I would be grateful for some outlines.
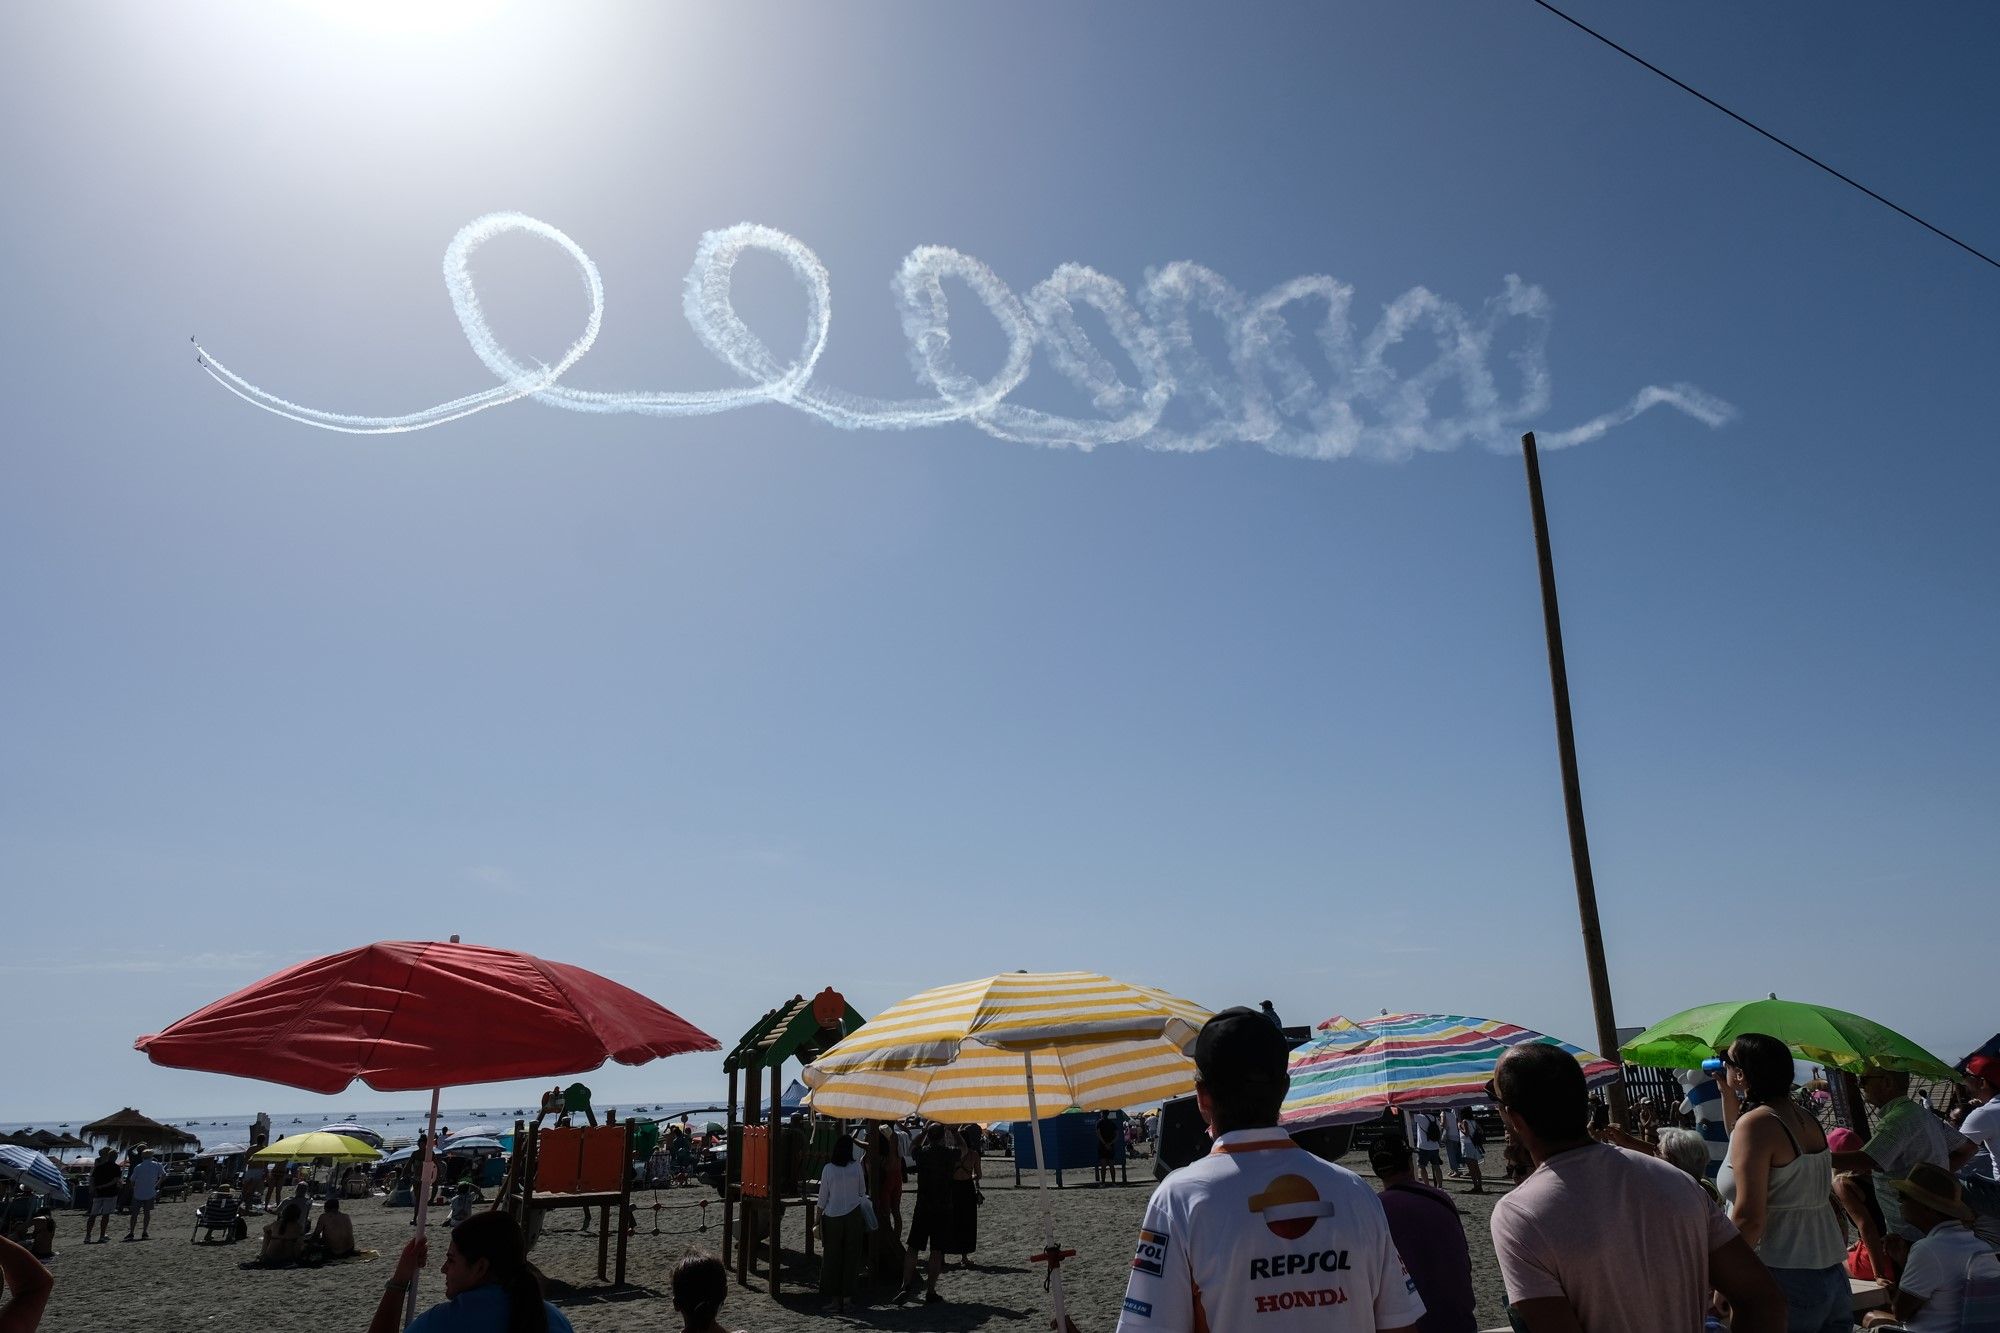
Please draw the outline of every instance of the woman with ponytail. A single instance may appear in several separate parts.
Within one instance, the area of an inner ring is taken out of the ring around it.
[[[727,1292],[727,1272],[719,1259],[705,1252],[695,1251],[682,1258],[671,1272],[670,1287],[673,1304],[680,1316],[682,1333],[730,1333],[719,1322],[719,1312]]]
[[[541,1276],[527,1258],[525,1238],[511,1215],[496,1211],[479,1212],[453,1229],[442,1272],[446,1300],[421,1314],[409,1324],[407,1333],[574,1333],[571,1324],[562,1313],[543,1299]],[[427,1238],[417,1235],[405,1246],[372,1320],[369,1333],[396,1333],[404,1298],[427,1256]]]

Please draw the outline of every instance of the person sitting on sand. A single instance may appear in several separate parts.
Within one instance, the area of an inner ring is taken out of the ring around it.
[[[312,1238],[326,1259],[338,1259],[348,1257],[356,1252],[352,1219],[342,1211],[339,1198],[330,1195],[324,1203],[323,1210],[312,1232]]]
[[[406,1333],[575,1333],[565,1315],[544,1299],[541,1275],[527,1259],[526,1242],[518,1224],[507,1212],[482,1212],[453,1230],[441,1271],[446,1301],[421,1313],[407,1327]],[[405,1245],[369,1325],[369,1333],[398,1333],[404,1299],[427,1258],[428,1238],[418,1234]]]
[[[37,1328],[54,1286],[54,1277],[31,1253],[11,1240],[0,1236],[0,1277],[12,1298],[0,1310],[0,1333],[32,1333]]]
[[[671,1272],[670,1286],[673,1305],[680,1316],[682,1333],[730,1333],[719,1322],[719,1312],[727,1293],[727,1271],[718,1258],[706,1252],[695,1251],[682,1258]]]
[[[457,1226],[469,1220],[473,1214],[476,1197],[474,1189],[469,1180],[460,1180],[454,1191],[450,1207],[450,1225]]]
[[[280,1265],[298,1261],[308,1229],[309,1205],[305,1186],[301,1185],[293,1195],[282,1203],[271,1221],[264,1226],[259,1262],[271,1265]]]

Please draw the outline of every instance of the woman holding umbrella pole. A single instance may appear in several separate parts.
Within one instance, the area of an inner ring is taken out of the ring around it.
[[[479,1213],[453,1230],[441,1271],[447,1300],[418,1315],[407,1327],[409,1333],[573,1333],[572,1325],[560,1311],[543,1299],[541,1276],[527,1258],[525,1239],[512,1216],[498,1211]],[[403,1302],[427,1257],[427,1238],[419,1234],[406,1244],[369,1324],[369,1333],[398,1333]]]
[[[1786,1296],[1788,1333],[1845,1333],[1851,1326],[1851,1295],[1844,1266],[1845,1240],[1831,1201],[1833,1185],[1832,1157],[1822,1127],[1791,1100],[1794,1069],[1791,1049],[1772,1036],[1748,1032],[1734,1039],[1722,1054],[1726,1107],[1732,1097],[1745,1108],[1734,1119],[1727,1158],[1715,1182],[1744,1241],[1755,1250]]]

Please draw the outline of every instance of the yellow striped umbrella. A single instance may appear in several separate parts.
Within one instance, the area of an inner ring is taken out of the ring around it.
[[[1120,983],[1092,972],[1006,974],[927,991],[893,1006],[844,1039],[804,1071],[816,1112],[844,1118],[888,1119],[913,1114],[948,1123],[1035,1119],[1038,1106],[1122,1109],[1185,1093],[1192,1087],[1193,1063],[1186,1053],[1209,1011],[1156,988]]]
[[[1032,973],[1016,972],[926,991],[891,1007],[835,1045],[803,1072],[816,1113],[845,1118],[890,1119],[913,1113],[948,1123],[1029,1120],[1042,1190],[1056,1328],[1067,1327],[1039,1123],[1039,1106],[1121,1109],[1185,1093],[1194,1085],[1194,1065],[1188,1053],[1209,1011],[1157,988],[1127,984],[1090,972]]]

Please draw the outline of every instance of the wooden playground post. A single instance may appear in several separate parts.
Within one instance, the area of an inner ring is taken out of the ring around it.
[[[726,1271],[731,1265],[733,1241],[734,1205],[735,1201],[728,1178],[727,1161],[727,1128],[736,1122],[737,1104],[737,1071],[732,1067],[728,1072],[727,1112],[725,1124],[725,1164],[722,1191],[722,1239],[723,1249],[722,1260]],[[692,1136],[690,1123],[690,1140]]]
[[[768,1206],[768,1291],[773,1296],[778,1295],[780,1286],[781,1218],[779,1167],[780,1163],[779,1148],[782,1130],[782,1103],[781,1064],[772,1064],[770,1080],[769,1130],[766,1148],[770,1158]]]
[[[759,1088],[754,1066],[745,1076],[742,1127],[745,1132],[737,1138],[739,1193],[743,1192],[741,1183],[749,1177],[746,1159],[751,1145],[747,1131],[759,1116]],[[748,1287],[751,1259],[751,1207],[748,1196],[744,1195],[738,1223],[737,1278],[739,1285]]]

